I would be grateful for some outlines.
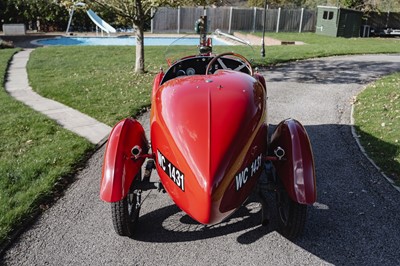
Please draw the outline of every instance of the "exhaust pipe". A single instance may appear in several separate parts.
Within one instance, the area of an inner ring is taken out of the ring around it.
[[[137,160],[141,154],[142,153],[142,149],[139,145],[135,145],[131,150],[131,153],[133,157],[133,159]]]
[[[279,146],[274,150],[274,152],[275,156],[279,159],[277,160],[283,160],[281,159],[285,156],[285,152],[284,149]]]

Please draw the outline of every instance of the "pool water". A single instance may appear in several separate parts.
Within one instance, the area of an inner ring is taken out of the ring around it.
[[[57,37],[55,38],[43,39],[35,41],[35,44],[47,46],[50,45],[73,46],[79,46],[102,45],[120,45],[124,46],[129,45],[136,45],[136,37]],[[179,37],[144,37],[144,46],[167,46],[172,44],[177,45],[199,45],[199,38],[191,37],[177,38]],[[213,38],[213,45],[230,45],[230,44],[221,40]]]

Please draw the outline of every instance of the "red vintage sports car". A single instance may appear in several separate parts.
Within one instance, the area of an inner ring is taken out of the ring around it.
[[[200,39],[199,52],[195,55],[184,57],[173,62],[165,73],[162,69],[154,79],[152,94],[150,123],[151,127],[151,145],[147,139],[142,125],[134,119],[128,117],[115,125],[109,137],[105,153],[102,175],[100,195],[101,199],[111,203],[113,225],[118,235],[134,237],[141,204],[141,192],[150,189],[165,190],[178,207],[199,223],[206,224],[214,224],[223,221],[239,208],[257,187],[263,208],[263,225],[268,224],[267,197],[263,194],[267,190],[276,193],[279,228],[280,233],[290,239],[296,238],[302,233],[306,218],[307,205],[312,204],[316,201],[316,182],[313,157],[309,139],[305,129],[299,122],[293,119],[287,119],[281,122],[269,138],[267,118],[267,90],[264,77],[253,70],[251,63],[243,56],[233,52],[213,54],[211,39],[207,39],[200,20]],[[156,169],[160,182],[150,182],[151,169]]]

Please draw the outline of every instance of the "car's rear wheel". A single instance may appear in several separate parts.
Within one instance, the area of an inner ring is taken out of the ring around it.
[[[280,188],[276,193],[278,217],[278,232],[288,239],[292,240],[300,237],[304,230],[306,220],[307,212],[307,205],[300,204],[292,200],[284,188]]]
[[[111,203],[112,220],[113,224],[115,230],[118,235],[123,236],[133,237],[135,234],[135,230],[137,226],[139,218],[141,196],[139,190],[134,187],[136,187],[137,179],[135,179],[132,184],[129,192],[127,196],[123,199],[117,202]]]

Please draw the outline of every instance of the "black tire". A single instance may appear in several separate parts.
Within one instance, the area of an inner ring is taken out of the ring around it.
[[[125,198],[117,202],[111,203],[111,209],[113,226],[116,233],[121,236],[133,237],[139,220],[140,205],[138,205],[138,195],[134,187],[136,179],[133,183],[129,193]]]
[[[301,236],[304,230],[307,214],[307,205],[300,204],[292,200],[284,188],[277,190],[277,200],[278,222],[278,232],[288,239],[293,240]]]

